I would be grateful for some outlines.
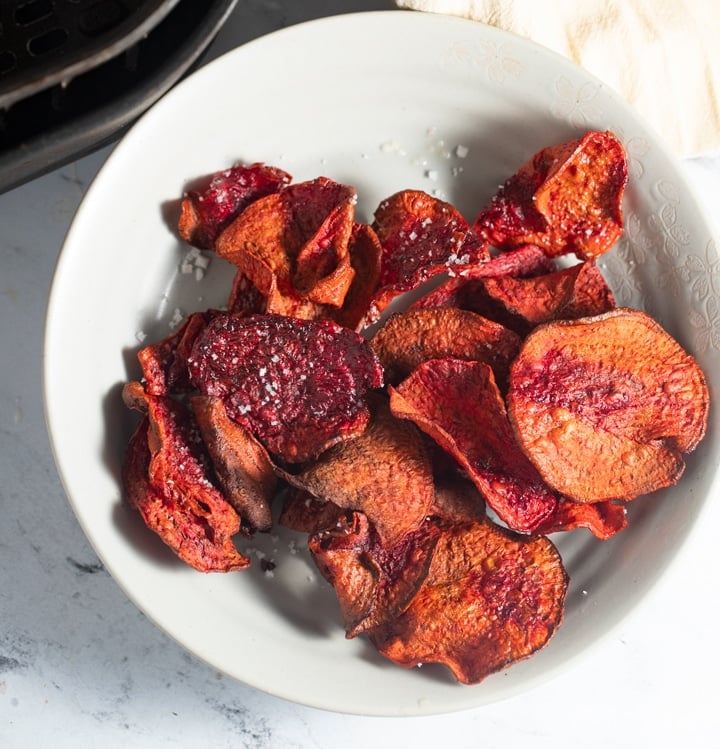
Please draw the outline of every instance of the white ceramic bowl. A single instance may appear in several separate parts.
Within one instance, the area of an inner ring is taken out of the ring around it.
[[[139,375],[135,357],[140,331],[153,341],[166,335],[176,308],[185,313],[223,303],[231,281],[227,266],[215,259],[203,280],[177,272],[187,251],[165,220],[188,180],[239,161],[263,161],[285,168],[298,180],[324,175],[357,186],[359,218],[368,221],[380,200],[401,188],[420,188],[452,201],[470,220],[499,184],[535,151],[592,129],[611,129],[622,138],[631,159],[631,179],[626,198],[626,235],[601,263],[621,304],[647,309],[698,358],[717,394],[720,374],[718,249],[678,169],[655,137],[611,91],[572,64],[534,44],[476,23],[428,14],[389,12],[334,17],[283,30],[239,48],[198,71],[153,107],[113,151],[78,211],[59,261],[48,308],[45,356],[46,409],[57,464],[73,508],[103,563],[129,596],[163,630],[213,667],[262,690],[315,707],[374,716],[448,712],[492,702],[536,685],[572,664],[637,605],[675,559],[715,482],[719,439],[716,413],[679,486],[633,502],[628,529],[609,542],[599,542],[582,530],[557,538],[571,578],[565,624],[545,650],[474,687],[459,687],[442,668],[403,670],[380,658],[364,639],[345,640],[333,592],[318,575],[305,551],[295,552],[290,535],[281,531],[249,542],[275,557],[277,568],[270,578],[255,564],[249,572],[204,576],[180,564],[123,504],[118,476],[123,452],[136,417],[120,404],[121,384]]]

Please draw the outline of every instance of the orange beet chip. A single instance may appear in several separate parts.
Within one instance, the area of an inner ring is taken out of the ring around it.
[[[568,319],[606,312],[614,308],[614,300],[611,292],[592,262],[587,261],[551,273],[528,278],[494,277],[483,279],[476,287],[472,302],[473,308],[522,335],[526,334],[538,324],[556,319]]]
[[[445,664],[461,683],[474,684],[520,660],[525,659],[547,644],[562,622],[568,578],[557,550],[546,537],[522,537],[486,521],[456,525],[445,528],[437,544],[425,582],[402,614],[370,631],[370,639],[381,654],[400,666],[411,667],[429,663]]]
[[[380,277],[382,248],[376,234],[370,225],[355,223],[349,241],[348,251],[351,265],[354,271],[354,277],[345,297],[342,307],[338,310],[330,310],[329,316],[338,323],[353,330],[361,329],[369,312],[371,303],[378,286]]]
[[[630,498],[676,483],[685,468],[682,454],[693,450],[705,434],[710,394],[703,374],[697,363],[658,323],[641,311],[621,308],[603,315],[572,321],[559,321],[541,326],[529,335],[511,369],[508,403],[509,416],[522,448],[549,485],[581,503]]]
[[[371,400],[371,419],[363,434],[356,438],[333,446],[298,474],[285,476],[291,484],[309,492],[314,496],[329,500],[341,508],[363,512],[375,526],[385,546],[392,546],[407,533],[417,529],[426,517],[434,499],[432,467],[423,436],[414,425],[394,419],[384,399],[378,397]]]
[[[244,524],[252,530],[267,531],[272,527],[271,504],[277,484],[277,478],[266,450],[246,429],[229,418],[221,399],[208,396],[194,396],[191,400],[193,412],[224,496],[239,514]]]
[[[586,528],[597,538],[601,540],[607,540],[627,527],[627,510],[625,504],[610,502],[579,503],[565,499],[560,502],[552,515],[535,529],[536,534],[545,535],[561,531],[569,531],[578,528]]]
[[[217,236],[215,252],[239,268],[266,298],[268,312],[297,315],[299,300],[340,307],[355,275],[347,249],[352,229],[356,196],[353,188],[321,177],[314,180],[290,185],[282,190],[254,201]]]
[[[421,363],[430,359],[452,358],[485,362],[491,366],[498,381],[505,381],[510,362],[517,354],[520,344],[519,336],[505,327],[472,312],[450,307],[408,310],[391,316],[371,339],[371,343],[385,369],[385,381],[391,384],[396,384],[406,377]]]
[[[426,521],[415,530],[408,533],[391,546],[385,546],[365,514],[355,512],[342,516],[333,528],[316,533],[309,538],[309,547],[314,560],[324,578],[333,585],[339,602],[347,637],[351,638],[366,630],[376,627],[401,613],[424,582],[440,532],[436,524]]]
[[[373,303],[374,315],[378,316],[396,296],[416,288],[435,275],[445,272],[456,273],[488,258],[487,244],[481,241],[454,206],[419,190],[403,190],[382,201],[375,212],[373,225],[383,250],[381,275],[378,290]]]
[[[579,139],[546,148],[538,152],[504,183],[486,208],[478,216],[475,226],[477,233],[498,248],[507,249],[526,243],[538,244],[552,257],[573,252],[581,259],[596,258],[610,248],[623,233],[622,201],[628,176],[627,158],[622,144],[613,133],[591,131]]]
[[[247,567],[251,562],[234,548],[232,537],[240,531],[240,517],[210,481],[207,456],[202,452],[202,443],[189,414],[182,404],[168,397],[146,395],[138,382],[125,385],[123,396],[127,405],[144,413],[144,417],[131,440],[123,467],[123,482],[128,503],[139,511],[145,522],[185,563],[202,572],[220,571],[225,572]]]

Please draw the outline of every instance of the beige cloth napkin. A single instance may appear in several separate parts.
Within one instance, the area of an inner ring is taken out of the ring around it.
[[[395,0],[400,7],[466,17],[510,31],[539,43],[569,58],[615,89],[675,151],[678,156],[687,157],[720,151],[720,0]]]

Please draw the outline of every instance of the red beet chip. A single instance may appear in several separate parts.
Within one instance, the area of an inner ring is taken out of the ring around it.
[[[507,249],[526,243],[539,244],[551,257],[574,252],[580,259],[593,259],[608,250],[623,233],[622,200],[628,177],[628,164],[623,146],[613,133],[592,131],[579,139],[546,148],[538,152],[501,186],[486,209],[479,214],[475,226],[479,235],[498,248]]]
[[[240,517],[210,480],[209,461],[192,416],[182,403],[166,396],[147,395],[138,381],[124,386],[123,397],[127,406],[146,414],[130,441],[123,468],[123,485],[128,503],[139,511],[149,529],[155,532],[185,563],[202,572],[220,571],[224,572],[246,568],[251,562],[236,550],[231,538],[240,531]]]
[[[202,393],[222,398],[230,417],[250,430],[272,455],[289,462],[302,462],[316,456],[332,444],[357,435],[365,429],[369,419],[366,391],[383,385],[381,365],[368,343],[356,333],[328,320],[302,320],[276,315],[241,316],[224,314],[214,319],[196,340],[188,363],[192,381]]]
[[[200,249],[213,249],[215,240],[222,230],[253,201],[282,189],[291,179],[290,175],[280,169],[256,163],[248,166],[237,165],[225,170],[216,172],[207,178],[204,185],[188,191],[182,202],[179,223],[179,232],[186,241]]]
[[[608,538],[612,529],[621,530],[624,525],[614,516],[608,524],[602,518],[603,508],[577,513],[565,508],[568,498],[549,487],[523,452],[518,444],[490,367],[483,363],[446,359],[429,361],[419,366],[407,379],[391,392],[391,409],[397,417],[410,419],[453,456],[501,520],[512,530],[533,533],[567,530],[580,526],[587,527],[601,538]]]
[[[373,225],[383,250],[379,290],[374,300],[374,315],[379,315],[392,299],[403,293],[414,289],[437,274],[445,272],[457,273],[488,258],[487,243],[480,240],[455,207],[424,192],[416,190],[403,190],[382,201],[375,212]]]
[[[171,334],[157,343],[148,345],[138,352],[138,359],[142,369],[145,391],[152,395],[166,395],[186,392],[191,388],[187,366],[187,359],[195,339],[216,312],[212,310],[192,314]]]

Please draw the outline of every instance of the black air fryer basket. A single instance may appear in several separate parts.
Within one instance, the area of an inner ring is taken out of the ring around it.
[[[15,2],[0,0],[0,190],[5,190],[97,148],[112,139],[191,69],[231,12],[238,0],[22,0]]]

